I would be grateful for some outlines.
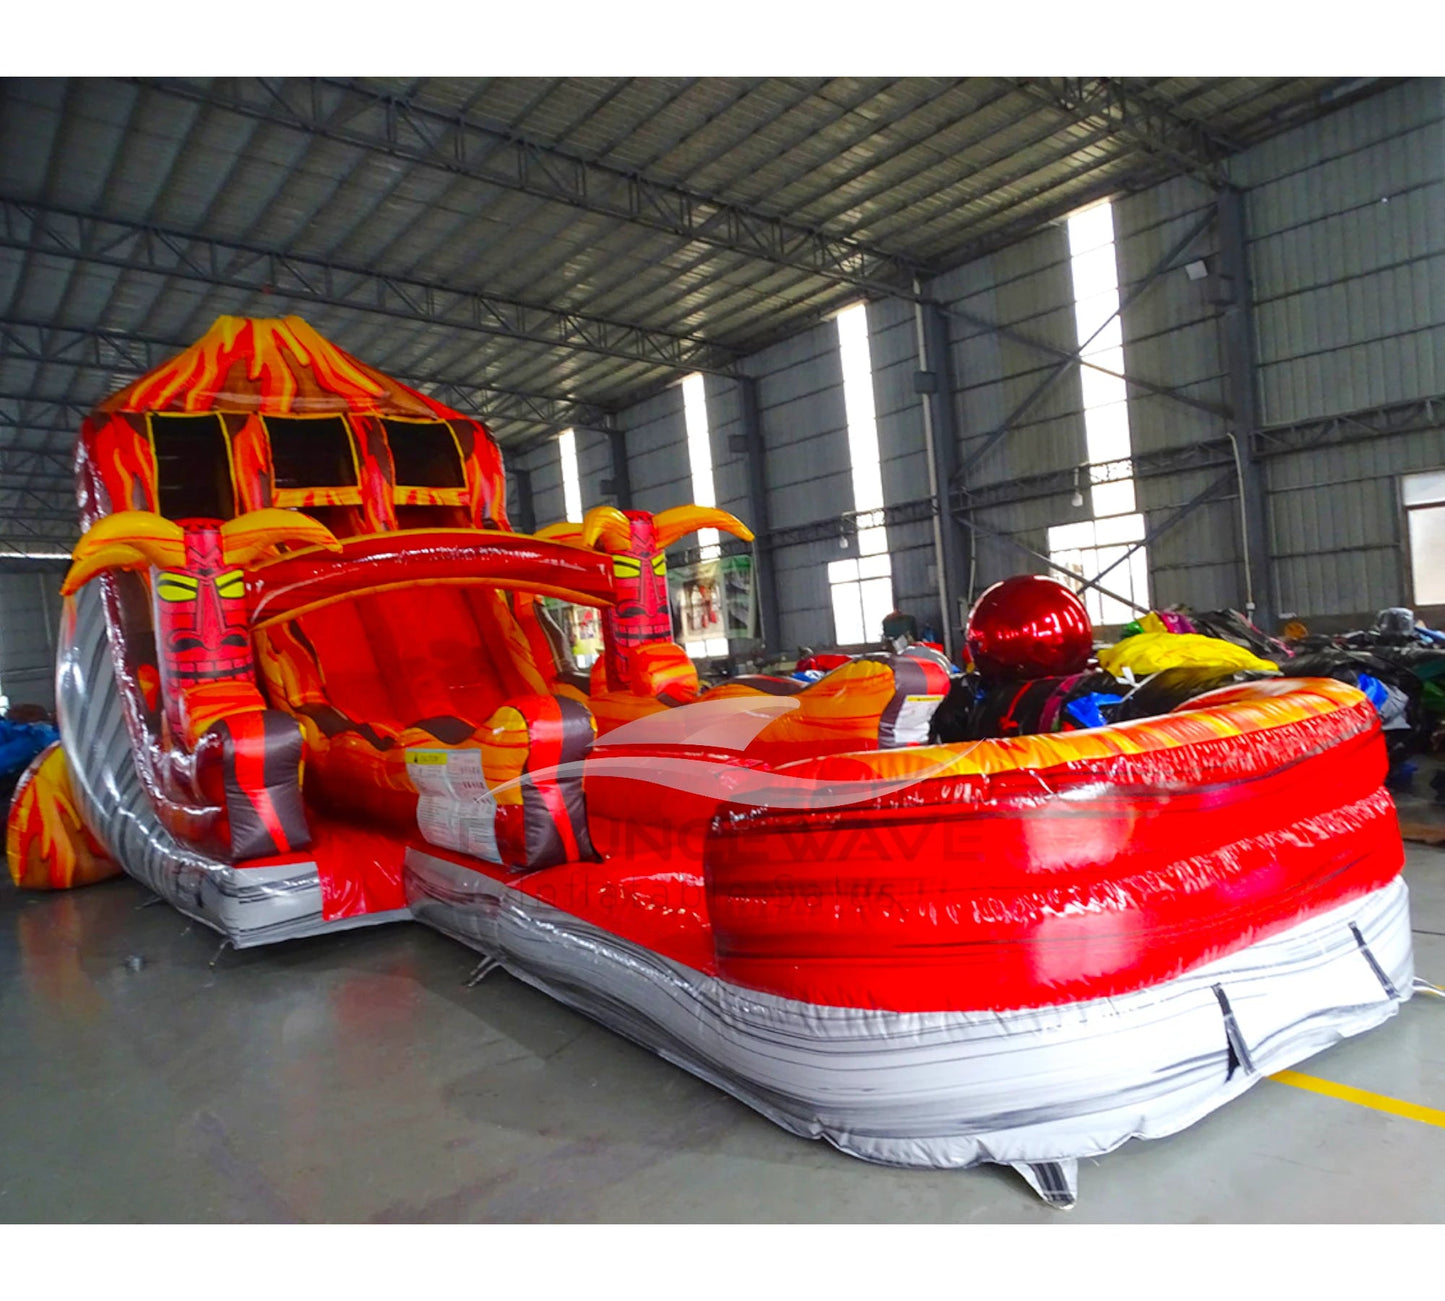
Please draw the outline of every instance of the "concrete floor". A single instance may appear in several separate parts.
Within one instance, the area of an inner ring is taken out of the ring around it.
[[[471,952],[414,924],[347,933],[214,958],[218,939],[124,880],[64,895],[0,895],[0,1222],[775,1222],[1129,1223],[1426,1222],[1445,1220],[1445,1129],[1268,1081],[1179,1136],[1126,1147],[1080,1169],[1080,1203],[1068,1214],[1046,1208],[1011,1171],[928,1172],[877,1168],[781,1131],[737,1102],[500,973],[468,990]],[[1445,1001],[1417,996],[1391,1023],[1299,1067],[1318,1077],[1445,1110]],[[1445,982],[1445,849],[1409,847],[1418,973]]]

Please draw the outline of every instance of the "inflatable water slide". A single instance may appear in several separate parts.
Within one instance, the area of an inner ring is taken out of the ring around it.
[[[852,657],[814,682],[746,676],[707,688],[671,630],[665,551],[701,527],[751,535],[727,513],[683,505],[656,514],[603,507],[530,536],[510,527],[500,451],[484,426],[350,357],[297,319],[221,318],[196,345],[100,404],[82,427],[75,461],[82,536],[67,577],[57,684],[61,745],[39,757],[16,792],[6,840],[12,874],[25,885],[78,884],[119,868],[238,947],[412,917],[456,938],[496,965],[728,1091],[784,1128],[872,1161],[915,1167],[1010,1163],[1051,1203],[1073,1203],[1079,1159],[1184,1128],[1265,1076],[1389,1019],[1413,989],[1408,901],[1378,719],[1363,694],[1330,679],[1274,679],[1235,684],[1150,718],[1063,733],[927,745],[929,718],[949,688],[948,663],[927,648]],[[560,601],[600,611],[605,652],[588,673],[574,663],[551,609]]]

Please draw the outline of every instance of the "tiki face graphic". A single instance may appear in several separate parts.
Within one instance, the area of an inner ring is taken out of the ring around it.
[[[153,570],[154,608],[160,673],[166,701],[174,700],[186,686],[199,683],[253,678],[254,666],[244,572],[225,558],[219,521],[183,520],[184,566]]]
[[[627,512],[629,542],[627,550],[613,555],[613,569],[617,598],[615,605],[604,612],[604,627],[609,648],[615,648],[622,680],[626,681],[630,653],[635,647],[652,642],[670,640],[672,633],[665,557],[658,540],[652,516],[645,512]]]
[[[703,528],[719,529],[751,542],[753,534],[732,515],[711,507],[688,506],[672,508],[654,516],[646,511],[623,511],[601,504],[589,510],[580,527],[568,522],[539,529],[540,537],[552,537],[599,549],[612,556],[615,599],[612,606],[603,609],[606,685],[609,690],[626,689],[632,682],[631,668],[634,652],[644,645],[671,642],[673,633],[664,552],[682,537]]]
[[[153,614],[159,675],[166,720],[173,739],[186,736],[183,704],[189,688],[218,683],[254,683],[254,664],[244,568],[283,543],[340,550],[342,545],[320,522],[288,510],[268,508],[227,520],[193,519],[174,521],[149,511],[120,511],[101,518],[89,527],[76,546],[72,564],[60,588],[67,597],[107,570],[148,571],[151,577]]]

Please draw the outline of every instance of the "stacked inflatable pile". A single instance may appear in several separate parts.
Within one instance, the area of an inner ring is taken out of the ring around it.
[[[1376,630],[1332,636],[1304,636],[1288,641],[1267,636],[1236,611],[1152,611],[1124,627],[1119,643],[1093,650],[1082,606],[1055,592],[1049,580],[1021,578],[998,585],[980,603],[973,620],[974,659],[969,673],[958,676],[932,724],[931,739],[949,741],[1071,731],[1159,715],[1219,687],[1271,677],[1331,678],[1359,689],[1375,708],[1385,735],[1392,773],[1399,771],[1408,755],[1428,750],[1439,741],[1445,716],[1445,635],[1415,626],[1410,610],[1383,610]],[[1025,608],[1030,600],[1043,600],[1043,619],[1059,618],[1074,631],[1068,644],[1054,647],[1038,634],[1039,613]],[[999,652],[1000,638],[1017,637],[1017,629],[1031,629],[1018,645]]]

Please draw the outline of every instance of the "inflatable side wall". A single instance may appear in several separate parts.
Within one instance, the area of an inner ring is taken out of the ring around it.
[[[1125,993],[1178,975],[1323,910],[1389,884],[1404,863],[1394,807],[1382,784],[1387,766],[1377,716],[1360,694],[1333,683],[1272,681],[1229,688],[1192,702],[1183,712],[1093,732],[833,757],[786,766],[787,776],[830,784],[921,776],[891,794],[833,810],[741,809],[724,814],[707,849],[709,907],[722,975],[748,987],[822,1004],[885,1007],[895,1010],[1022,1008]]]

